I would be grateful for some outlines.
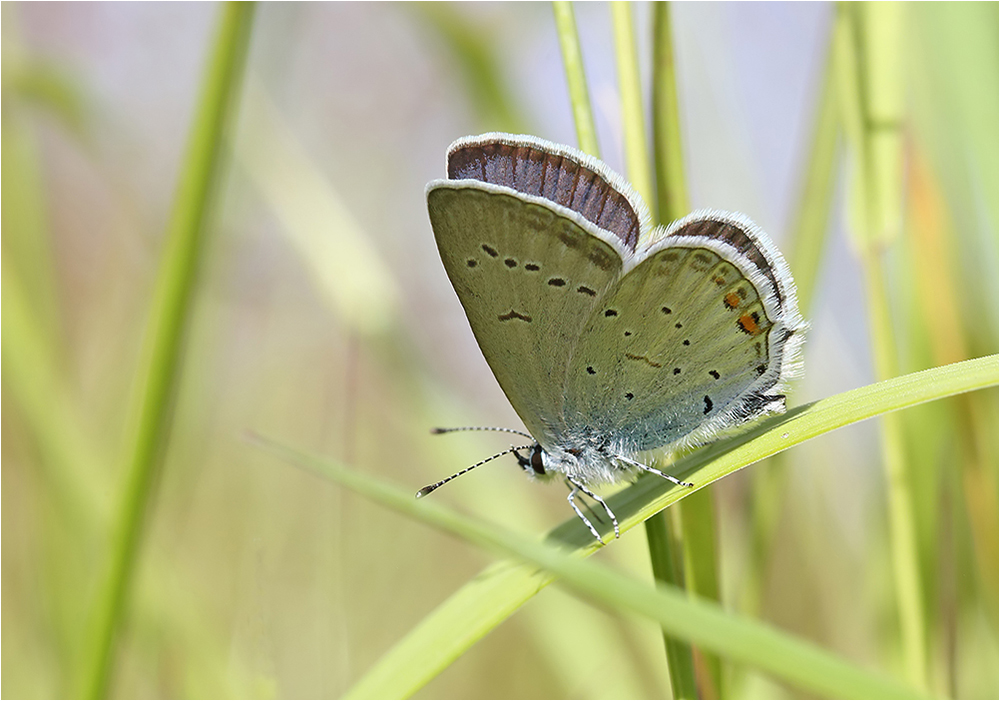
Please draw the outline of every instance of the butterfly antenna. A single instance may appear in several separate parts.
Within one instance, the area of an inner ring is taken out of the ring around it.
[[[533,445],[526,445],[514,447],[491,456],[457,472],[448,477],[433,484],[424,487],[415,494],[415,498],[420,498],[425,496],[454,479],[478,467],[495,459],[519,450],[526,450],[533,447]]]
[[[435,435],[463,431],[487,431],[509,433],[519,435],[534,440],[533,436],[527,433],[518,430],[500,427],[490,427],[471,426],[467,427],[432,428],[431,433]]]

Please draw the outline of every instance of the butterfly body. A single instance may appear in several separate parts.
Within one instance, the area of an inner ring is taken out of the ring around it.
[[[747,420],[784,409],[783,388],[798,366],[798,350],[805,324],[797,312],[793,280],[778,250],[747,217],[716,211],[699,211],[666,227],[652,228],[644,202],[620,176],[582,152],[532,137],[488,134],[459,140],[448,149],[448,179],[432,181],[427,188],[428,209],[441,257],[489,366],[534,440],[529,457],[517,456],[521,465],[534,478],[564,475],[572,486],[593,497],[587,486],[623,481],[642,471],[661,473],[636,459],[642,452],[700,445]]]

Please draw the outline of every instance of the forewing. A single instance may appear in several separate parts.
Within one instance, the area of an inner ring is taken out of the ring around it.
[[[538,198],[527,198],[487,184],[466,180],[455,183],[440,181],[428,190],[429,213],[442,261],[464,308],[480,348],[505,393],[530,432],[544,445],[561,435],[564,424],[561,412],[569,356],[594,308],[621,271],[622,258],[614,246],[588,232],[565,211]]]

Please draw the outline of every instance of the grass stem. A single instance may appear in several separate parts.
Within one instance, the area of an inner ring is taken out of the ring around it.
[[[600,157],[599,148],[584,68],[582,55],[572,3],[567,0],[556,0],[552,2],[558,38],[560,43],[577,134],[579,149],[595,157]]]
[[[174,398],[179,381],[184,339],[192,308],[198,268],[207,235],[209,215],[220,188],[223,133],[234,121],[241,75],[248,45],[254,6],[249,3],[229,3],[222,6],[220,24],[209,62],[180,176],[174,207],[165,240],[165,247],[155,285],[133,396],[127,414],[132,422],[126,431],[123,469],[124,483],[111,537],[109,553],[85,635],[79,694],[95,698],[108,697],[108,684],[113,663],[115,638],[121,625],[127,595],[134,572],[144,523],[151,504],[155,479],[167,446]]]

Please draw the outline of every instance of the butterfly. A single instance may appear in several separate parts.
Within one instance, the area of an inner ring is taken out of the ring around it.
[[[568,503],[594,536],[603,543],[600,533],[576,502],[583,494],[602,506],[619,536],[618,518],[590,487],[632,479],[648,471],[683,486],[692,486],[645,463],[641,454],[701,445],[754,418],[785,410],[783,390],[797,371],[805,323],[797,309],[795,287],[787,265],[770,239],[744,215],[702,210],[664,227],[651,225],[647,206],[630,185],[602,162],[575,149],[530,136],[490,133],[457,140],[447,151],[447,179],[430,181],[426,192],[429,215],[440,256],[487,362],[529,433],[500,428],[529,438],[532,443],[509,449],[417,492],[420,498],[459,475],[504,454],[513,453],[529,477],[541,479],[562,476],[570,490]]]

